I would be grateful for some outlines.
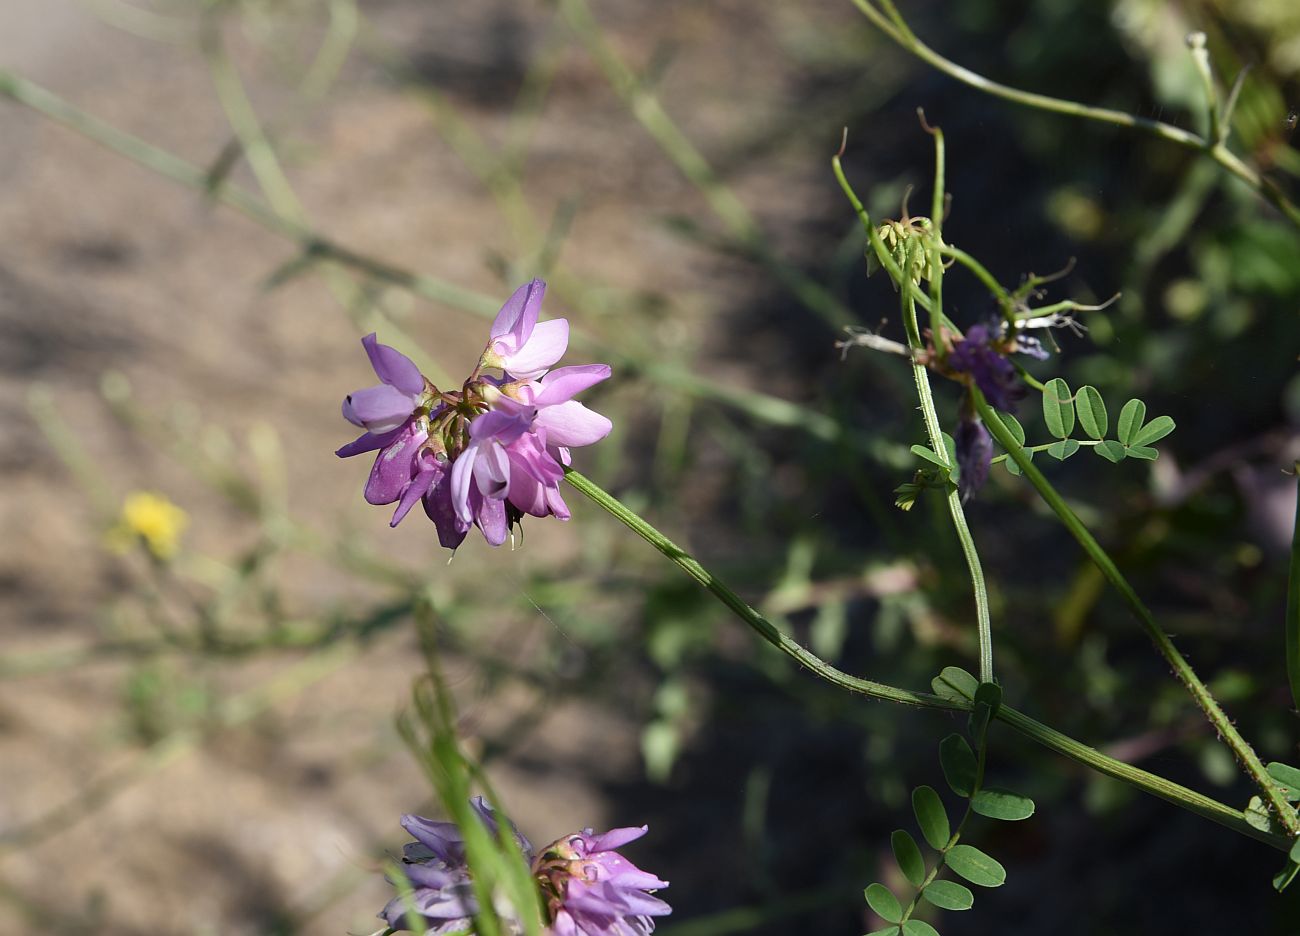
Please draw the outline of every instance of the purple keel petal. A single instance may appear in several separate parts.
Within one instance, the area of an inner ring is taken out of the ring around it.
[[[554,446],[581,446],[591,444],[607,436],[612,429],[612,424],[609,419],[589,409],[579,402],[570,401],[554,406],[550,406],[540,411],[534,425],[545,429],[548,443]]]
[[[376,459],[364,491],[366,502],[377,505],[392,503],[400,498],[415,472],[415,459],[420,447],[427,438],[427,432],[411,430],[402,433],[388,446],[381,451]]]
[[[534,405],[542,407],[565,403],[578,393],[608,378],[611,373],[610,367],[604,363],[556,368],[540,379],[541,391],[534,399]]]
[[[454,550],[462,543],[467,533],[468,525],[459,521],[452,504],[450,471],[444,470],[424,497],[423,501],[425,513],[435,525],[440,543],[443,547]]]
[[[508,523],[503,499],[488,498],[484,497],[475,512],[475,521],[482,532],[486,541],[493,546],[499,546],[506,541],[508,533]]]
[[[384,384],[391,386],[406,394],[414,396],[422,393],[424,389],[424,379],[417,366],[407,357],[390,346],[378,344],[376,334],[372,333],[361,340],[376,374]]]
[[[337,457],[344,458],[383,448],[392,442],[400,433],[400,428],[384,433],[377,434],[366,432],[355,440],[339,448],[336,452]]]
[[[390,526],[396,527],[409,512],[417,501],[423,498],[444,471],[444,466],[432,455],[426,452],[416,462],[417,472],[402,494],[399,504],[390,522]]]
[[[409,417],[415,408],[416,402],[414,397],[386,384],[376,386],[357,391],[345,398],[342,410],[345,419],[373,433],[382,433],[398,427]]]
[[[569,336],[569,325],[565,318],[538,323],[526,343],[510,354],[503,354],[504,370],[516,380],[531,380],[541,376],[552,365],[562,357],[566,350]]]

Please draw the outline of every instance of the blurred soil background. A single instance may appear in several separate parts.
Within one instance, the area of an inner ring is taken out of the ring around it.
[[[958,720],[841,697],[769,651],[651,551],[573,493],[573,522],[528,522],[518,548],[492,551],[472,535],[451,563],[418,510],[396,530],[359,496],[370,459],[334,459],[349,434],[338,400],[372,380],[357,338],[374,329],[440,380],[469,372],[497,305],[532,274],[550,281],[545,311],[581,330],[564,362],[611,361],[617,376],[589,399],[617,428],[578,465],[740,588],[748,599],[848,672],[921,688],[945,665],[975,666],[969,583],[939,500],[896,511],[891,489],[912,476],[921,428],[902,362],[834,347],[850,323],[902,338],[889,284],[865,277],[861,233],[828,168],[847,126],[846,169],[878,220],[929,204],[931,144],[914,111],[946,130],[953,209],[944,233],[1008,284],[1079,261],[1050,298],[1121,299],[1035,372],[1098,386],[1113,411],[1135,394],[1180,423],[1155,464],[1079,457],[1047,467],[1267,759],[1294,759],[1299,736],[1279,653],[1300,409],[1300,235],[1252,195],[1181,149],[1119,130],[1014,108],[935,74],[887,42],[847,2],[435,3],[400,0],[126,4],[112,0],[6,0],[0,8],[0,66],[196,166],[208,188],[180,185],[10,101],[0,103],[0,779],[0,933],[207,934],[371,933],[389,893],[378,866],[403,843],[399,814],[432,810],[428,787],[392,724],[422,668],[411,608],[432,606],[469,748],[485,762],[508,811],[537,844],[583,826],[651,825],[629,856],[673,883],[664,934],[856,934],[875,928],[860,891],[890,871],[889,830],[911,824],[906,791],[940,781],[936,743]],[[1300,932],[1294,901],[1268,886],[1280,858],[1265,847],[1105,781],[999,730],[990,767],[997,782],[1035,796],[1037,816],[973,834],[1009,868],[1008,885],[934,922],[946,934]],[[1241,806],[1251,793],[1123,609],[1024,484],[998,467],[969,512],[992,584],[1000,677],[1012,703],[1071,735]],[[1007,83],[1197,127],[1202,110],[1182,37],[1203,28],[1222,74],[1252,64],[1239,109],[1237,146],[1293,190],[1299,159],[1284,116],[1300,99],[1300,16],[1291,2],[959,1],[903,5],[920,36],[961,63]],[[189,517],[175,555],[159,557],[116,531],[124,499],[138,490],[163,494]],[[259,187],[299,236],[275,234],[219,201]],[[977,284],[954,273],[944,288],[959,325],[994,310]],[[389,265],[336,263],[304,231]],[[1025,406],[1031,442],[1047,438],[1035,407]],[[955,388],[939,387],[942,415],[955,417]]]

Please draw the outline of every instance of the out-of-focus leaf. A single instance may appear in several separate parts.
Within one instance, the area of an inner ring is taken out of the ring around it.
[[[940,756],[941,766],[947,782],[950,787],[957,795],[969,798],[974,790],[977,768],[976,757],[966,739],[959,734],[953,733],[944,738],[940,744]]]

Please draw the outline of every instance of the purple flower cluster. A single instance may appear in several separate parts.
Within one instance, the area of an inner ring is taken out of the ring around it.
[[[646,834],[648,827],[618,828],[596,836],[590,828],[558,840],[545,848],[533,863],[533,872],[540,884],[551,919],[551,932],[558,936],[644,936],[655,930],[654,917],[670,914],[670,907],[651,892],[670,886],[667,882],[639,869],[614,850]]]
[[[654,917],[671,913],[669,906],[650,892],[667,887],[669,883],[637,868],[615,850],[647,833],[646,827],[616,829],[597,836],[591,829],[561,838],[536,854],[530,842],[511,824],[511,831],[539,887],[550,933],[556,936],[646,936],[654,931]],[[479,911],[461,833],[457,825],[405,814],[400,823],[417,840],[404,847],[403,870],[413,890],[409,902],[398,895],[379,913],[391,929],[443,934],[472,932],[473,916]],[[477,815],[495,836],[499,825],[495,814],[480,796],[471,800]],[[508,918],[510,908],[496,908]],[[419,918],[411,919],[412,909]]]
[[[477,367],[457,392],[437,389],[406,356],[369,335],[362,342],[381,384],[349,394],[342,405],[343,416],[365,433],[336,452],[341,458],[379,450],[363,494],[370,504],[398,504],[390,524],[395,527],[419,501],[435,525],[442,546],[455,549],[473,524],[491,545],[500,545],[524,514],[568,520],[570,514],[557,486],[571,460],[570,449],[599,441],[611,431],[611,421],[573,399],[576,394],[609,377],[610,367],[598,364],[552,368],[568,349],[568,320],[538,321],[546,284],[537,279],[517,289],[497,315]],[[501,377],[482,374],[483,369],[500,369]]]

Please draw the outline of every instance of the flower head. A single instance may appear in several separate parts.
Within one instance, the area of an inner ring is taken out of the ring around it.
[[[654,917],[670,914],[671,908],[652,892],[668,887],[668,883],[636,867],[615,850],[647,833],[646,826],[615,829],[597,836],[591,828],[563,837],[536,853],[530,843],[511,823],[516,842],[538,887],[548,932],[554,936],[646,936],[655,930]],[[400,822],[416,840],[403,848],[403,871],[412,888],[409,900],[395,896],[379,914],[393,930],[411,929],[435,934],[472,933],[473,917],[479,910],[461,831],[455,824],[406,814]],[[495,836],[499,825],[496,815],[480,796],[471,801],[481,820]],[[519,922],[511,907],[504,905],[496,908],[510,922]]]
[[[560,839],[543,849],[533,864],[534,875],[541,887],[555,936],[645,936],[655,929],[654,917],[671,914],[671,907],[652,892],[669,887],[667,882],[639,869],[615,850],[647,833],[647,826],[615,829],[597,836],[590,828]]]
[[[392,899],[378,915],[393,929],[437,934],[466,932],[472,925],[472,918],[478,911],[462,833],[455,823],[431,820],[417,815],[403,815],[400,823],[416,840],[403,847],[403,873],[411,885],[410,903],[400,895]],[[493,835],[497,834],[498,822],[494,812],[481,797],[474,797],[470,802],[479,818]],[[533,852],[532,844],[511,824],[516,842],[526,860],[531,860]],[[418,915],[418,919],[410,919],[411,909]]]
[[[336,452],[341,457],[379,450],[364,493],[372,504],[397,504],[391,523],[395,527],[420,500],[437,529],[441,544],[456,549],[471,526],[478,526],[489,544],[500,545],[524,514],[568,520],[570,513],[558,490],[564,467],[571,463],[570,449],[599,441],[613,429],[609,420],[573,399],[576,394],[609,377],[611,369],[603,363],[550,369],[566,351],[569,330],[567,320],[538,321],[546,284],[537,279],[517,289],[497,315],[477,367],[458,391],[440,391],[401,353],[369,336],[362,340],[381,384],[349,395],[343,405],[343,416],[366,432]],[[501,377],[483,374],[484,369],[501,369]]]
[[[162,495],[144,491],[135,491],[128,495],[123,504],[118,523],[109,534],[109,543],[116,548],[125,548],[135,541],[142,542],[153,556],[161,561],[173,558],[179,549],[180,538],[189,521],[186,512]]]

